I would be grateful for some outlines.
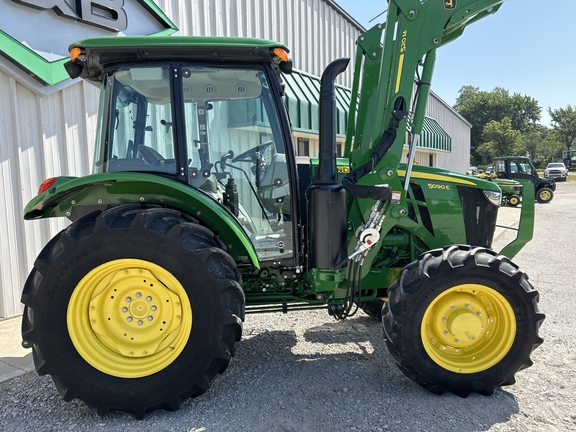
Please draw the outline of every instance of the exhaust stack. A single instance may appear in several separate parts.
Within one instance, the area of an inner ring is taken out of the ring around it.
[[[336,140],[336,117],[335,80],[337,76],[345,70],[349,62],[349,58],[342,58],[334,61],[327,66],[321,78],[319,121],[320,128],[319,147],[319,162],[314,180],[308,190],[308,212],[309,264],[312,268],[328,270],[333,270],[343,266],[346,261],[347,253],[347,221],[346,192],[338,181],[336,159],[337,155]]]

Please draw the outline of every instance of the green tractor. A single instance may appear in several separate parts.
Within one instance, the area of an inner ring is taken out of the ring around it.
[[[344,159],[336,159],[334,79],[348,66],[348,58],[332,62],[323,73],[320,94],[320,158],[295,158],[289,118],[283,102],[282,75],[292,72],[287,48],[280,43],[256,39],[196,37],[125,37],[88,39],[71,45],[67,70],[71,77],[82,77],[101,87],[93,174],[82,178],[62,177],[47,179],[25,210],[25,219],[67,217],[73,223],[49,241],[38,257],[23,290],[23,345],[31,347],[38,374],[50,374],[64,400],[81,399],[101,416],[111,410],[127,411],[138,418],[155,409],[177,410],[184,399],[204,394],[217,375],[225,371],[241,338],[245,312],[284,312],[322,308],[338,320],[353,316],[360,305],[370,314],[381,315],[387,346],[400,369],[423,388],[438,394],[448,391],[464,397],[473,392],[490,395],[496,387],[515,383],[515,373],[531,365],[530,354],[542,341],[537,332],[545,316],[538,311],[538,293],[511,258],[532,238],[535,203],[524,205],[517,237],[499,253],[491,249],[501,197],[501,188],[491,182],[444,170],[413,165],[413,156],[421,131],[437,48],[460,36],[466,25],[497,11],[503,1],[463,0],[458,2],[390,0],[387,21],[366,32],[358,41],[352,105]],[[412,136],[409,163],[400,163],[407,130]],[[525,198],[534,188],[525,187]]]
[[[530,158],[519,156],[506,156],[495,159],[493,163],[494,167],[495,182],[504,183],[511,181],[515,181],[523,185],[530,183],[535,190],[535,198],[540,203],[548,203],[553,199],[556,188],[555,180],[551,178],[540,177]]]

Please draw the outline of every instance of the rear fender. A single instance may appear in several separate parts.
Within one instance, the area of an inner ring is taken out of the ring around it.
[[[102,210],[115,205],[131,203],[140,203],[157,204],[177,209],[189,214],[217,233],[228,249],[228,253],[238,262],[250,263],[259,269],[258,259],[254,247],[238,221],[224,208],[199,190],[173,180],[153,175],[131,172],[118,173],[96,174],[78,178],[72,177],[58,177],[53,185],[30,201],[24,209],[24,220],[55,217],[66,217],[73,221],[96,210]]]

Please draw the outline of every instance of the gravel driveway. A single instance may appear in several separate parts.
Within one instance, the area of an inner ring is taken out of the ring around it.
[[[574,265],[576,183],[559,183],[554,200],[550,204],[536,206],[536,229],[534,239],[513,260],[529,275],[531,283],[540,291],[540,308],[547,316],[541,329],[544,344],[533,353],[534,366],[517,374],[517,384],[496,390],[490,397],[474,394],[465,399],[449,394],[438,396],[428,393],[405,377],[396,367],[386,348],[379,323],[361,313],[346,321],[337,322],[324,311],[255,315],[249,315],[246,320],[243,340],[229,368],[204,396],[184,402],[179,412],[155,411],[139,421],[124,413],[111,413],[101,418],[94,415],[82,402],[62,402],[49,377],[38,377],[34,372],[0,384],[0,431],[118,430],[127,431],[485,431],[553,431],[576,430],[576,331]]]

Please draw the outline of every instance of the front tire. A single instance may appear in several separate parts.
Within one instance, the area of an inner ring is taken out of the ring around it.
[[[175,210],[135,205],[124,205],[82,217],[52,239],[40,254],[24,288],[22,301],[25,305],[22,328],[23,340],[32,343],[35,366],[38,373],[51,375],[63,400],[82,399],[100,416],[111,410],[126,411],[141,419],[146,412],[160,408],[176,410],[183,399],[200,395],[206,391],[217,374],[226,370],[241,335],[244,316],[244,299],[239,272],[218,238],[208,229],[199,225],[194,219]]]
[[[506,258],[486,249],[467,246],[452,246],[428,252],[405,268],[400,277],[388,290],[389,301],[383,309],[383,325],[388,348],[402,372],[425,389],[437,394],[449,391],[463,397],[473,392],[491,395],[495,387],[514,384],[516,372],[532,365],[529,354],[544,341],[537,334],[544,317],[538,310],[538,294],[528,281],[528,277]]]

